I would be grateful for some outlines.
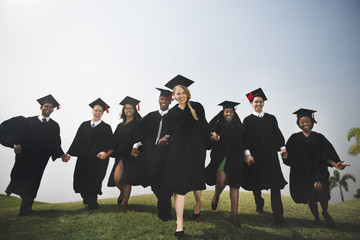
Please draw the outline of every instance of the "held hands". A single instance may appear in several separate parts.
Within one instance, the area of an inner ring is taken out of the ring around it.
[[[106,152],[101,152],[96,156],[100,159],[103,160],[107,158],[107,156]]]
[[[62,161],[67,163],[70,159],[70,156],[66,154],[65,154],[61,156],[62,160]]]
[[[132,148],[131,155],[132,156],[135,158],[138,158],[140,154],[140,151],[136,148]]]
[[[281,149],[281,150],[280,154],[283,159],[287,159],[288,155],[288,151],[287,153],[286,149]]]
[[[168,144],[168,138],[165,136],[161,138],[158,143],[160,145]]]
[[[347,166],[352,166],[349,164],[342,164],[345,162],[344,161],[338,162],[337,163],[333,162],[332,161],[332,166],[340,170],[342,170]]]
[[[14,147],[14,151],[16,155],[17,154],[21,153],[21,147],[22,146],[18,145]]]
[[[249,155],[246,155],[244,161],[245,159],[245,163],[249,166],[252,166],[250,165],[254,164],[255,161],[253,156]]]
[[[210,139],[217,142],[218,141],[220,140],[220,136],[215,132],[211,132],[211,138]]]

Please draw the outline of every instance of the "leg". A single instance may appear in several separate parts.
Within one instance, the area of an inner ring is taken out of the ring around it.
[[[27,216],[33,214],[32,206],[34,201],[34,199],[31,199],[33,198],[22,196],[24,197],[20,197],[22,198],[22,202],[21,203],[19,216]]]
[[[318,210],[318,206],[316,200],[314,201],[312,200],[308,202],[308,205],[312,214],[313,214],[315,221],[314,219],[314,224],[317,225],[320,223],[319,215]]]
[[[230,191],[231,209],[231,218],[230,222],[234,225],[238,227],[240,227],[240,224],[237,223],[238,204],[239,196],[239,189],[237,188],[230,187]]]
[[[202,190],[195,190],[197,191],[193,191],[194,197],[195,197],[195,201],[194,208],[192,216],[193,220],[195,220],[199,218],[201,209],[200,210],[201,206],[201,202]]]
[[[224,171],[217,171],[217,182],[215,188],[215,193],[212,200],[211,205],[212,210],[216,210],[218,203],[220,194],[221,194],[226,185],[226,175]]]
[[[274,220],[276,224],[282,224],[284,223],[283,212],[283,207],[281,199],[281,194],[280,189],[276,188],[271,188],[271,205],[273,213]]]
[[[116,185],[120,191],[120,194],[118,198],[118,205],[121,205],[123,201],[124,196],[123,195],[123,186],[124,185],[120,184],[120,181],[124,167],[123,162],[120,160],[115,170],[114,175],[114,181]]]
[[[320,204],[322,208],[322,214],[324,218],[327,222],[327,223],[331,228],[335,228],[336,227],[335,222],[332,218],[328,212],[328,199],[327,194],[324,190],[324,188],[322,188],[322,189],[318,191],[318,193]]]
[[[176,222],[177,226],[176,228],[176,232],[179,232],[184,230],[184,224],[183,220],[184,206],[185,197],[184,195],[176,194],[175,192],[174,197],[174,205],[176,213]]]
[[[261,196],[261,190],[253,190],[253,193],[256,205],[256,211],[261,214],[263,214],[264,200]]]
[[[170,189],[165,181],[166,180],[163,180],[161,185],[159,194],[158,199],[158,208],[159,212],[158,216],[161,220],[166,221],[170,220],[171,214],[171,198],[172,194]]]
[[[123,192],[124,200],[121,210],[125,212],[127,209],[128,205],[128,201],[130,197],[132,186],[128,184],[124,184],[123,187]]]

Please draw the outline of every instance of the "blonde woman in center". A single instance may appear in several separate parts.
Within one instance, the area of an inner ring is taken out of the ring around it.
[[[184,236],[184,226],[183,217],[185,197],[186,193],[193,191],[195,202],[191,219],[196,220],[200,215],[200,210],[202,190],[206,190],[205,181],[205,168],[206,146],[208,141],[212,140],[218,141],[220,137],[215,132],[211,132],[209,125],[206,119],[203,106],[199,103],[190,101],[191,95],[187,87],[191,85],[193,81],[182,76],[178,75],[164,86],[173,89],[174,98],[179,103],[171,108],[168,113],[164,117],[164,122],[162,128],[162,136],[160,143],[169,143],[169,152],[167,164],[166,179],[170,187],[174,193],[174,205],[176,213],[176,220],[177,226],[175,232],[175,236]]]

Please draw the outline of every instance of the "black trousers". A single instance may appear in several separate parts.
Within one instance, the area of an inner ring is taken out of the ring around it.
[[[281,198],[281,192],[279,188],[272,188],[270,189],[271,201],[271,205],[273,213],[273,216],[275,220],[282,220],[283,218],[283,206]],[[264,200],[261,196],[261,190],[254,190],[253,193],[256,205],[257,205],[257,208],[261,208],[262,209],[264,205]]]

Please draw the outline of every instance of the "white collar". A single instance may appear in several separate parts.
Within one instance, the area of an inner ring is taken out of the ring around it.
[[[257,118],[258,117],[262,118],[263,117],[265,113],[263,110],[260,114],[256,112],[253,112],[253,116],[254,114]]]
[[[96,126],[102,122],[102,120],[101,120],[94,122],[91,120],[91,127],[94,123],[95,125]]]
[[[168,113],[169,109],[168,109],[164,111],[163,112],[160,108],[159,112],[161,116],[162,114],[162,116]]]
[[[38,118],[42,123],[44,118],[44,117],[41,115],[39,115]],[[47,123],[48,121],[49,123],[50,118],[51,117],[49,117],[45,118]]]

